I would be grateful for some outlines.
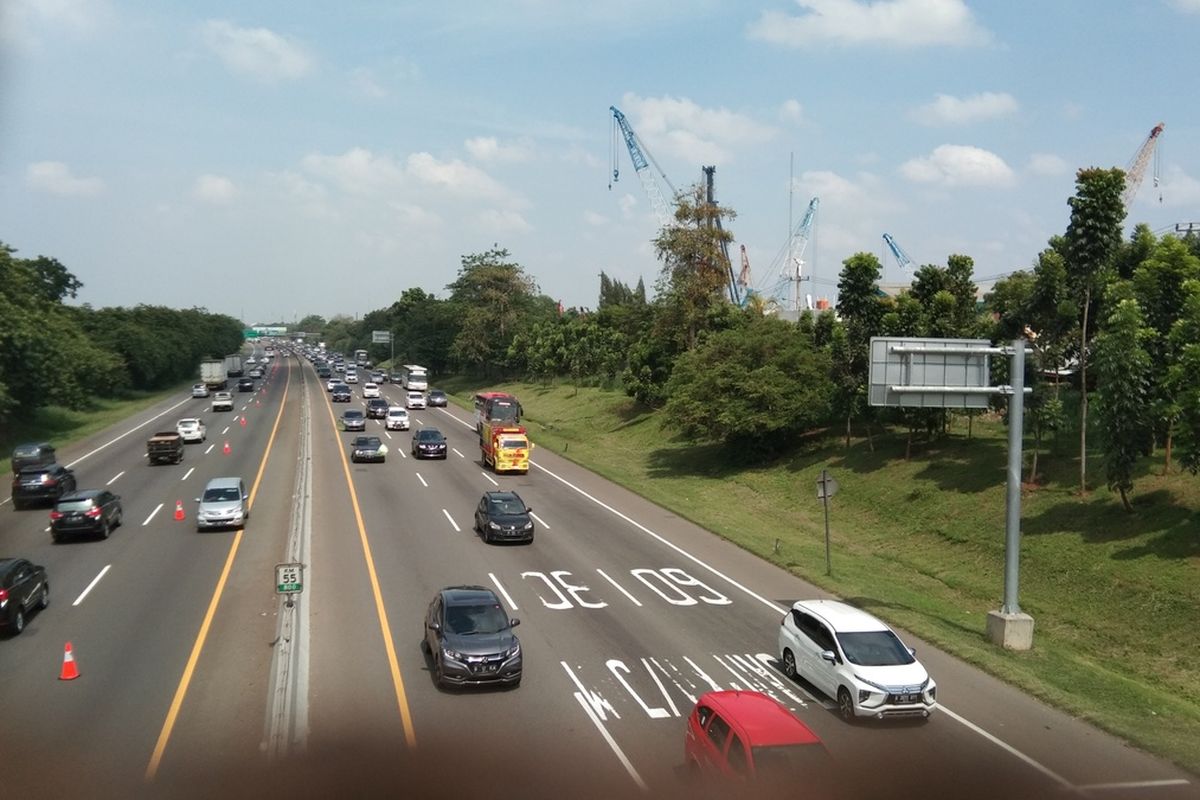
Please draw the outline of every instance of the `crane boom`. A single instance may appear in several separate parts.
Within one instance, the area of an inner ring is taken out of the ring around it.
[[[1143,180],[1148,165],[1156,147],[1158,138],[1162,133],[1165,127],[1165,123],[1159,122],[1150,132],[1148,136],[1126,169],[1126,181],[1122,199],[1124,205],[1127,210],[1135,197]]]
[[[621,132],[636,172],[651,202],[652,207],[662,227],[668,226],[673,218],[668,205],[650,169],[650,164],[653,160],[621,111],[614,106],[610,106],[615,126]],[[619,180],[619,169],[615,151],[613,155],[612,182]],[[674,195],[676,191],[659,168],[660,174]]]
[[[889,233],[883,233],[883,239],[897,260],[900,267],[905,270],[912,270],[914,262],[912,260],[895,239]]]

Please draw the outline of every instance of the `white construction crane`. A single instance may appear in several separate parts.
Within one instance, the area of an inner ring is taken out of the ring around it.
[[[1139,189],[1150,161],[1154,154],[1158,139],[1165,127],[1165,123],[1159,122],[1150,132],[1147,138],[1126,168],[1126,181],[1122,199],[1124,206],[1128,210]],[[1158,186],[1159,178],[1156,164],[1154,181]]]

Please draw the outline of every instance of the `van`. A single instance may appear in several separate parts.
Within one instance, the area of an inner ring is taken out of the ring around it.
[[[209,481],[201,497],[195,499],[198,504],[196,518],[197,530],[202,531],[207,529],[232,527],[241,528],[250,515],[249,497],[242,479],[235,477],[219,477]]]
[[[18,445],[14,449],[11,456],[11,467],[15,476],[27,467],[42,467],[56,464],[56,450],[50,443],[41,442]]]

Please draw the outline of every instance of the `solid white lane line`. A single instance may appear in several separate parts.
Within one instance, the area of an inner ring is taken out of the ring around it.
[[[537,521],[545,530],[551,530],[551,527],[543,520],[535,514],[533,512],[529,512],[531,517]]]
[[[510,609],[514,611],[518,610],[518,607],[509,594],[494,574],[489,572],[489,577],[502,595],[510,607]]]
[[[421,473],[415,473],[417,478],[418,478],[424,487],[428,488],[428,485],[424,478],[419,474]]]
[[[643,604],[638,600],[628,591],[602,570],[597,568],[597,572],[606,579],[616,588],[620,591],[631,601],[638,607],[642,607]]]
[[[182,476],[181,481],[186,480],[193,472],[195,468],[193,467],[188,469],[186,473]]]
[[[457,454],[460,458],[465,458],[464,454],[460,452],[457,448],[452,448],[453,452]]]
[[[211,452],[214,447],[215,447],[215,442],[214,444],[210,444],[204,452],[205,456],[206,455]]]
[[[164,506],[161,502],[150,514],[145,520],[142,524],[142,526],[147,526],[150,522],[158,512]]]
[[[938,710],[948,715],[969,729],[975,732],[1057,783],[1061,786],[1069,789],[1074,788],[1070,781],[1012,746],[963,717],[953,712],[944,705],[938,704]]]
[[[494,486],[499,486],[499,483],[486,473],[481,471],[481,474]]]
[[[125,470],[119,472],[109,480],[106,484],[106,486],[110,486],[121,477],[125,474]]]
[[[230,429],[231,426],[226,426],[222,432],[221,435],[223,436],[227,434]]]
[[[72,606],[78,606],[111,568],[111,564],[105,566],[76,599],[72,604]]]
[[[1166,787],[1173,786],[1188,785],[1189,781],[1181,778],[1171,779],[1119,782],[1083,785],[1075,787],[1078,792],[1085,793],[1100,791]]]
[[[186,403],[191,401],[192,398],[188,398],[169,407],[162,412],[129,430],[117,436],[76,459],[66,464],[66,468],[71,468],[89,457],[131,434],[147,426],[159,418],[168,414]]]
[[[600,720],[593,709],[586,700],[586,692],[566,662],[560,662],[574,682],[580,687],[581,691],[573,693],[575,697],[611,749],[627,772],[642,792],[647,792],[648,788],[645,782]]]
[[[443,513],[452,526],[457,533],[462,531],[446,509],[443,509]]]

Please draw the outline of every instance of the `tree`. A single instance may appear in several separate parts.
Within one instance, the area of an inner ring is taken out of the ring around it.
[[[533,324],[529,314],[535,306],[536,285],[519,264],[512,262],[508,250],[495,247],[487,252],[463,256],[457,279],[446,287],[451,291],[449,301],[460,311],[462,323],[451,348],[451,356],[460,364],[469,368],[486,371],[503,365],[508,348],[519,324]]]
[[[1195,376],[1200,375],[1200,280],[1189,280],[1182,286],[1184,301],[1182,311],[1170,330],[1171,351],[1176,354],[1175,361],[1167,367],[1166,385],[1167,393],[1173,396],[1178,406],[1177,426],[1182,465],[1194,474],[1200,471],[1200,383]]]
[[[1090,168],[1078,171],[1076,181],[1076,194],[1068,200],[1071,215],[1065,238],[1067,254],[1066,267],[1070,283],[1080,304],[1079,351],[1081,401],[1080,406],[1080,492],[1086,492],[1088,388],[1087,381],[1088,346],[1091,336],[1089,322],[1093,299],[1113,261],[1121,242],[1121,224],[1126,212],[1121,198],[1125,183],[1123,170]]]
[[[845,260],[839,280],[839,297],[837,308],[845,327],[845,341],[834,340],[841,351],[835,356],[833,381],[839,388],[840,409],[847,413],[847,446],[849,446],[850,427],[853,416],[867,407],[862,402],[868,377],[869,342],[871,337],[882,334],[884,317],[889,309],[877,285],[883,267],[872,253],[860,252]],[[868,442],[870,442],[868,422]]]
[[[1121,300],[1107,321],[1105,328],[1095,339],[1094,356],[1098,384],[1096,408],[1100,426],[1103,454],[1109,489],[1119,491],[1125,510],[1132,511],[1128,496],[1133,487],[1134,469],[1138,460],[1148,451],[1153,439],[1153,415],[1150,405],[1153,363],[1145,345],[1146,340],[1155,334],[1144,326],[1141,309],[1134,299]]]

